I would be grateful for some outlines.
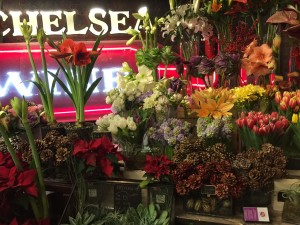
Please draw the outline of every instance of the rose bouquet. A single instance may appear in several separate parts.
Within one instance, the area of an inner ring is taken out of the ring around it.
[[[284,116],[280,116],[277,112],[273,112],[270,114],[264,114],[261,112],[257,112],[251,111],[247,113],[242,113],[240,117],[236,120],[236,124],[237,124],[241,133],[241,137],[246,149],[253,147],[257,149],[260,149],[262,145],[266,143],[270,143],[276,146],[278,146],[283,143],[283,139],[288,129],[290,124],[288,119]]]

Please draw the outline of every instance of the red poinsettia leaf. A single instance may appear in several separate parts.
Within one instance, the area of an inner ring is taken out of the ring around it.
[[[7,180],[9,177],[9,175],[10,169],[4,166],[0,166],[0,183],[2,179],[3,180]]]
[[[17,176],[17,184],[14,186],[24,187],[33,185],[35,183],[35,179],[37,172],[36,170],[32,169],[28,170],[19,172],[19,174]]]
[[[25,194],[26,193],[34,197],[38,197],[38,189],[36,185],[34,184],[29,185],[31,186],[24,187]]]
[[[104,135],[101,137],[103,150],[106,152],[110,152],[114,149],[116,149],[110,139],[105,135]]]
[[[99,138],[92,140],[89,144],[90,151],[91,150],[97,150],[102,144],[102,139],[100,138]]]
[[[10,223],[9,225],[18,225],[17,219],[15,217]]]
[[[72,154],[75,155],[79,155],[84,153],[88,151],[89,151],[89,143],[87,141],[83,140],[79,139],[81,140],[77,140],[74,144],[74,149]]]
[[[113,171],[113,167],[111,163],[108,159],[104,158],[103,157],[100,161],[100,166],[103,173],[109,177],[112,175]]]
[[[46,219],[42,219],[38,221],[37,220],[37,225],[50,225],[50,219],[48,218],[44,218]]]
[[[97,155],[99,155],[95,152],[89,152],[85,154],[84,157],[86,160],[86,164],[92,166],[94,166],[95,168],[96,164]]]
[[[281,23],[294,24],[295,20],[297,20],[297,13],[295,11],[289,10],[284,10],[282,11],[276,11],[273,15],[268,18],[266,22],[269,23]]]
[[[17,169],[18,168],[14,167],[10,169],[9,176],[9,181],[7,182],[7,186],[12,187],[15,185],[17,177]]]

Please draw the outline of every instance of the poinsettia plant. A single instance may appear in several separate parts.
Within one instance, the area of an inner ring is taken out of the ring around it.
[[[94,139],[90,141],[80,139],[75,142],[74,145],[73,155],[80,160],[79,170],[84,171],[87,173],[91,173],[95,171],[98,167],[101,173],[109,177],[111,177],[116,170],[118,166],[118,161],[124,161],[125,159],[121,153],[118,150],[117,146],[115,146],[105,134],[100,138]]]
[[[144,169],[145,173],[143,176],[147,178],[140,183],[140,187],[142,188],[146,187],[149,183],[156,182],[170,182],[170,168],[173,163],[168,158],[168,156],[164,155],[155,156],[147,155]]]
[[[58,73],[55,74],[50,71],[47,72],[53,76],[54,80],[58,82],[59,84],[67,94],[71,100],[75,109],[76,113],[76,122],[78,126],[82,125],[85,121],[84,108],[87,102],[92,94],[94,90],[101,80],[101,77],[98,78],[89,85],[90,77],[94,66],[97,59],[101,52],[102,51],[97,49],[100,43],[100,39],[102,34],[100,34],[94,44],[92,51],[88,51],[88,50],[84,42],[75,43],[72,39],[67,39],[65,35],[62,43],[56,44],[54,42],[50,42],[51,46],[52,46],[58,51],[54,52],[50,52],[50,56],[54,58],[58,64],[60,69],[63,73],[66,79],[68,87],[63,80],[58,77]]]

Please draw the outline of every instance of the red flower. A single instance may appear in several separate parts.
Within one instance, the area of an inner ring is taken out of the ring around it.
[[[85,44],[81,42],[76,45],[75,44],[74,53],[74,59],[73,61],[74,65],[83,66],[89,64],[91,61],[90,57],[90,53],[88,52]]]
[[[152,176],[156,178],[156,179],[160,179],[162,175],[169,175],[170,173],[170,172],[169,168],[172,163],[168,158],[168,157],[164,155],[151,157],[153,156],[150,155],[147,155],[146,157],[146,161],[144,169],[147,174]]]
[[[111,176],[114,168],[111,159],[115,158],[115,162],[116,161],[124,160],[124,158],[117,150],[117,149],[112,143],[109,138],[104,135],[103,137],[96,139],[93,140],[88,142],[84,140],[79,140],[75,142],[74,147],[73,155],[74,155],[85,160],[85,163],[90,166],[96,167],[98,165],[100,166],[101,170],[105,175],[110,176]]]

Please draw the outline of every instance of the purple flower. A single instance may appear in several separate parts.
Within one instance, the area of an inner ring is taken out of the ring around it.
[[[205,57],[201,61],[198,69],[199,73],[204,74],[210,74],[215,70],[214,66],[214,61]]]
[[[184,84],[182,80],[181,82],[181,79],[177,78],[175,79],[173,79],[170,83],[170,87],[175,93],[179,93],[181,90]]]
[[[237,70],[239,67],[239,55],[237,54],[229,54],[221,53],[214,58],[215,65],[215,69],[218,74],[222,74],[226,76],[228,76],[232,75],[237,72]]]

